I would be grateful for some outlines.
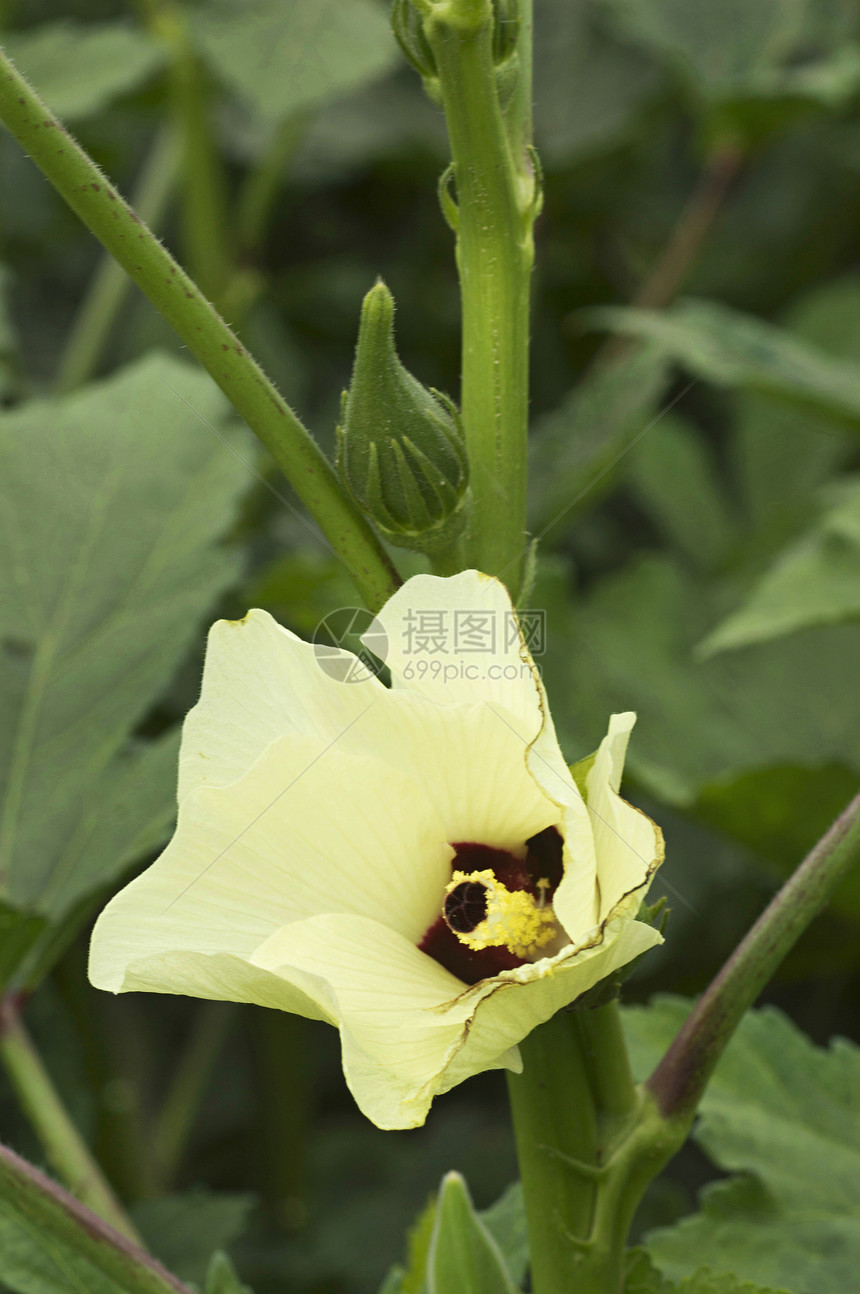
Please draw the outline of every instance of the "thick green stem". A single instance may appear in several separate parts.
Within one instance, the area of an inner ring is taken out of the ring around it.
[[[638,1102],[624,1035],[618,1000],[616,999],[601,1007],[582,1011],[577,1016],[584,1053],[602,1123],[628,1119]],[[606,1140],[605,1127],[602,1127],[602,1140]]]
[[[634,1088],[616,1002],[593,1010],[559,1013],[520,1044],[524,1073],[507,1079],[529,1227],[532,1294],[622,1294],[627,1238],[633,1214],[649,1181],[658,1173],[685,1138],[687,1127],[662,1117],[651,1094]]]
[[[647,1084],[665,1117],[690,1122],[707,1083],[733,1032],[796,940],[825,905],[833,891],[860,858],[860,795],[856,796],[767,907],[698,1002]]]
[[[532,1289],[535,1294],[560,1294],[579,1289],[578,1282],[582,1251],[573,1241],[585,1242],[590,1233],[595,1208],[596,1186],[593,1171],[598,1161],[598,1118],[576,1019],[571,1013],[560,1013],[539,1027],[519,1045],[524,1068],[520,1075],[508,1074],[508,1087],[530,1239]],[[585,1172],[571,1167],[572,1161],[583,1164]]]
[[[470,533],[471,561],[490,574],[504,574],[516,591],[525,544],[526,464],[528,405],[529,292],[533,255],[532,225],[536,211],[536,183],[524,151],[514,157],[498,96],[492,48],[493,14],[491,0],[443,0],[428,7],[423,26],[436,62],[451,147],[456,205],[457,256],[462,298],[462,416],[470,465],[474,510]],[[524,128],[521,114],[519,136]]]
[[[65,1251],[70,1250],[90,1263],[112,1283],[127,1294],[192,1294],[191,1289],[173,1276],[154,1259],[40,1172],[4,1146],[0,1145],[0,1199],[9,1201],[9,1209],[13,1218],[21,1218],[27,1227],[53,1244],[53,1256],[59,1267]],[[83,1288],[77,1281],[75,1288]]]
[[[99,264],[70,332],[59,367],[56,388],[58,393],[69,392],[93,377],[131,284],[127,274],[111,255],[105,254]],[[166,125],[158,131],[132,196],[132,205],[149,227],[157,231],[168,206],[179,170],[180,142],[172,125]]]
[[[180,336],[276,460],[304,504],[319,523],[330,544],[350,570],[369,608],[377,611],[401,581],[369,525],[343,491],[330,464],[306,429],[200,290],[114,189],[102,172],[74,140],[0,50],[0,118],[83,222],[90,228]]]
[[[139,1243],[139,1237],[70,1117],[18,1013],[18,1001],[13,997],[0,998],[0,1057],[23,1110],[40,1140],[52,1166],[78,1199],[122,1234]]]

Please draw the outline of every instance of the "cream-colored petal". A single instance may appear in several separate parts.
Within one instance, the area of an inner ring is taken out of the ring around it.
[[[388,640],[386,659],[391,669],[394,687],[411,689],[442,705],[482,702],[529,747],[541,754],[540,769],[531,770],[540,782],[551,773],[568,787],[572,780],[559,748],[540,675],[523,636],[506,587],[497,579],[472,569],[451,577],[413,576],[389,599],[376,618],[384,625]],[[439,632],[434,634],[431,627],[439,625]]]
[[[374,678],[348,683],[339,681],[322,668],[314,646],[299,639],[262,610],[250,610],[242,621],[217,621],[209,632],[200,700],[185,718],[179,764],[179,800],[200,786],[226,785],[242,777],[272,742],[289,733],[331,739],[339,735],[385,688]]]
[[[297,971],[324,979],[330,987],[341,1035],[344,1072],[349,1086],[361,1110],[381,1128],[415,1127],[424,1119],[431,1098],[424,1089],[444,1067],[449,1054],[459,1046],[471,1010],[458,1002],[465,985],[408,941],[374,921],[359,917],[321,916],[282,928],[253,954],[253,964],[291,980]]]
[[[597,936],[601,943],[578,950],[568,949],[554,957],[467,988],[406,940],[375,922],[360,917],[322,916],[285,927],[263,944],[252,957],[253,964],[293,981],[297,973],[327,981],[339,1023],[346,1079],[361,1110],[381,1128],[403,1128],[421,1125],[434,1097],[474,1074],[490,1068],[521,1068],[516,1045],[536,1026],[643,951],[661,941],[658,932],[624,915]]]
[[[629,735],[635,721],[635,714],[627,713],[611,717],[608,733],[596,753],[587,783],[589,834],[593,842],[591,853],[580,844],[578,851],[572,831],[584,832],[579,814],[565,816],[568,846],[565,852],[565,873],[554,897],[554,911],[575,944],[581,942],[595,926],[603,922],[623,895],[644,884],[645,876],[654,868],[654,825],[620,798],[618,794]],[[642,824],[648,824],[651,833],[642,830]]]
[[[410,772],[426,786],[445,823],[446,840],[475,839],[502,847],[514,847],[558,818],[524,771],[523,744],[512,723],[474,700],[453,712],[417,694],[390,691],[374,680],[355,683],[338,682],[322,669],[314,648],[280,627],[265,611],[250,611],[242,622],[219,621],[210,630],[201,699],[186,719],[180,757],[179,798],[204,785],[228,785],[244,775],[271,744],[288,733],[336,740],[340,750],[384,759],[400,770]]]
[[[388,658],[395,689],[412,689],[444,706],[469,701],[482,703],[507,735],[520,738],[527,766],[538,787],[560,808],[556,820],[565,838],[565,868],[568,879],[566,913],[571,927],[561,918],[574,940],[592,928],[598,919],[597,869],[590,817],[561,752],[540,675],[516,625],[515,614],[506,588],[496,579],[472,570],[447,578],[425,575],[413,577],[392,596],[378,615],[388,635]],[[484,651],[474,651],[458,630],[472,616],[480,617],[493,644]],[[440,635],[434,640],[431,631],[438,626]]]
[[[226,953],[247,956],[281,925],[323,912],[355,912],[389,922],[416,943],[438,914],[453,857],[440,818],[418,783],[406,774],[378,761],[346,753],[315,739],[291,736],[273,743],[245,777],[227,787],[198,789],[183,801],[176,834],[160,858],[110,902],[94,927],[90,974],[95,985],[119,991],[126,967],[139,958],[169,952]]]
[[[448,578],[425,575],[412,576],[388,601],[378,615],[388,637],[386,660],[391,669],[393,686],[413,689],[441,704],[483,701],[503,709],[526,744],[534,740],[543,724],[543,702],[534,662],[519,632],[509,595],[502,582],[472,569]],[[438,633],[421,633],[425,626],[438,627]]]
[[[337,1018],[336,1007],[329,987],[323,979],[296,971],[289,980],[257,967],[235,954],[173,951],[153,954],[138,958],[126,966],[116,992],[141,991],[179,994],[203,999],[246,1002],[336,1024]]]
[[[591,816],[597,855],[600,898],[599,920],[603,921],[624,896],[638,890],[643,898],[650,878],[665,855],[662,834],[654,822],[619,796],[619,791],[629,737],[636,720],[635,714],[629,712],[611,716],[607,735],[601,743],[587,777],[587,803]]]
[[[413,776],[441,816],[447,841],[475,841],[501,848],[518,849],[529,837],[561,820],[557,805],[543,792],[526,766],[526,748],[514,729],[483,703],[440,706],[416,693],[391,691],[353,728],[344,743],[349,750],[361,749],[368,755]]]

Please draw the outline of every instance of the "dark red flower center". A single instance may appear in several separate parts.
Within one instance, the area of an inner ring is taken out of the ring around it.
[[[443,911],[428,929],[418,946],[464,983],[470,984],[525,964],[525,960],[502,945],[473,950],[460,941],[455,932],[468,933],[482,922],[487,912],[486,888],[477,881],[464,881],[447,894]],[[526,857],[516,858],[511,852],[474,842],[454,843],[455,856],[452,862],[452,872],[471,873],[490,869],[500,883],[510,891],[524,890],[549,903],[563,875],[563,840],[556,827],[550,827],[526,840]]]

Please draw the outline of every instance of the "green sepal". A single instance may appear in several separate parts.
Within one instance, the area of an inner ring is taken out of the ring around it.
[[[576,785],[585,801],[587,802],[587,782],[588,776],[595,761],[597,750],[568,767]]]
[[[596,1009],[606,1005],[619,997],[622,985],[651,950],[642,953],[596,984],[573,1002],[565,1009],[577,1012]],[[642,901],[635,920],[657,929],[663,936],[670,912],[665,895],[651,904]]]
[[[441,105],[441,90],[439,84],[435,57],[425,33],[423,19],[410,0],[393,0],[391,19],[392,27],[396,39],[406,58],[421,76],[425,90],[432,101]]]
[[[521,20],[521,7],[520,0],[494,0],[493,59],[497,66],[510,60],[516,52]]]
[[[344,394],[338,436],[338,468],[352,497],[390,543],[432,554],[450,546],[462,531],[468,518],[468,463],[458,411],[450,399],[438,391],[425,388],[402,364],[397,354],[394,335],[394,299],[381,279],[364,299],[350,389]]]
[[[388,1273],[377,1294],[426,1294],[426,1275],[429,1250],[434,1231],[437,1197],[434,1191],[407,1233],[407,1251],[406,1266],[397,1263]]]
[[[412,65],[424,78],[437,76],[436,61],[424,31],[423,19],[414,7],[410,0],[393,0],[391,19],[392,28],[396,39],[405,56]]]
[[[443,105],[436,59],[425,31],[424,18],[412,0],[393,0],[391,22],[395,37],[406,58],[421,76],[426,92],[433,102]],[[521,0],[493,0],[492,58],[496,69],[496,89],[501,107],[505,108],[512,97],[520,75],[518,45],[521,17]]]
[[[512,1294],[520,1294],[505,1264],[501,1250],[475,1211],[465,1182],[460,1174],[451,1171],[443,1179],[437,1202],[435,1224],[427,1260],[427,1294]]]

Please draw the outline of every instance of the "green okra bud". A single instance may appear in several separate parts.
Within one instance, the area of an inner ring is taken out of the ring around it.
[[[391,20],[394,34],[404,54],[423,78],[435,78],[437,74],[435,59],[431,48],[424,31],[423,19],[410,0],[393,0]]]
[[[428,94],[436,102],[440,102],[440,94],[436,61],[424,27],[424,18],[411,0],[393,0],[391,19],[394,34],[406,57],[422,77]],[[493,59],[497,69],[497,82],[500,98],[504,104],[511,95],[517,74],[517,45],[520,23],[520,0],[493,0],[493,30],[492,41]]]
[[[350,388],[343,396],[341,424],[338,428],[338,467],[349,492],[385,538],[396,545],[431,553],[452,544],[464,527],[468,509],[468,464],[458,412],[448,397],[432,389],[428,390],[404,367],[397,354],[394,335],[394,299],[381,279],[364,299]]]

